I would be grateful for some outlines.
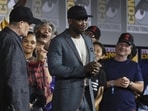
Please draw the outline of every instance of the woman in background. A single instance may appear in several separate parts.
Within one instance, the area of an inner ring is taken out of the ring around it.
[[[91,78],[93,90],[95,99],[95,105],[96,111],[99,111],[99,106],[102,99],[103,94],[104,92],[104,88],[106,85],[106,76],[104,70],[101,69],[99,73]],[[96,60],[100,62],[101,63],[102,63],[101,61],[103,60],[106,54],[105,48],[101,43],[96,41],[96,42],[93,43],[94,47],[94,53],[96,57]]]
[[[29,32],[27,36],[22,39],[22,44],[26,59],[28,68],[28,76],[30,92],[30,105],[31,111],[42,111],[43,107],[48,103],[51,101],[52,96],[51,91],[49,87],[52,80],[52,79],[48,71],[48,70],[46,62],[47,51],[40,47],[41,48],[37,48],[36,43],[37,45],[36,37],[34,33],[33,32]],[[34,58],[33,53],[36,48],[37,52],[37,57],[35,57]]]

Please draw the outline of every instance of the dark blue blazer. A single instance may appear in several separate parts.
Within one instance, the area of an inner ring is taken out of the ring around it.
[[[84,85],[84,78],[86,78],[86,74],[84,72],[84,68],[82,62],[75,46],[71,38],[71,36],[67,30],[64,31],[64,32],[52,39],[48,50],[48,64],[49,70],[52,76],[55,76],[55,88],[53,96],[53,106],[52,111],[76,111],[76,110],[79,106],[85,90]],[[82,35],[85,41],[87,47],[88,53],[88,62],[93,61],[94,59],[93,45],[90,37],[85,36],[87,35]],[[93,108],[94,108],[94,101],[92,96],[90,96]]]

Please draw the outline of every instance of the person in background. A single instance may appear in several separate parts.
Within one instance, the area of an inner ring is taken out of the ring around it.
[[[137,103],[137,109],[138,107],[137,111],[148,111],[148,59],[143,59],[139,61],[140,66],[142,71],[142,75],[144,80],[144,89],[141,95],[136,99]]]
[[[128,59],[132,59],[131,60],[137,55],[137,48],[133,42],[131,53],[132,54],[128,55]]]
[[[128,60],[128,55],[130,55],[133,47],[134,41],[133,36],[129,33],[122,33],[120,36],[115,48],[116,54],[114,58],[106,59],[103,61],[103,65],[102,67],[106,74],[107,82],[107,86],[104,92],[104,93],[100,108],[100,111],[136,111],[136,105],[135,98],[135,94],[140,93],[143,91],[143,84],[144,84],[142,76],[141,69],[138,63],[129,59]]]
[[[49,45],[52,38],[55,32],[55,27],[51,22],[46,20],[42,20],[40,24],[39,24],[34,27],[34,31],[37,39],[37,46],[44,46],[45,50],[48,50]]]
[[[45,20],[42,20],[42,22],[34,27],[34,32],[36,36],[37,40],[37,44],[36,49],[42,49],[43,50],[47,51],[50,44],[50,42],[54,35],[56,31],[55,30],[54,24],[53,24],[49,21]],[[49,103],[44,107],[44,111],[47,111],[51,110],[51,102],[47,102]],[[53,93],[54,85],[54,77],[52,77],[52,81],[53,80],[50,85],[50,88],[52,92],[50,93]],[[35,50],[34,56],[35,55],[36,57],[37,50]],[[48,68],[46,68],[46,71],[49,72]],[[47,65],[48,67],[48,64]]]
[[[96,26],[92,25],[93,26],[89,26],[85,31],[86,34],[90,36],[93,42],[98,41],[99,41],[101,34],[101,33],[100,29]]]
[[[101,33],[100,29],[96,26],[92,25],[93,26],[89,26],[85,31],[86,34],[92,39],[94,47],[94,53],[96,57],[96,60],[100,63],[102,64],[102,61],[105,56],[106,52],[105,48],[99,41],[101,34]],[[96,111],[99,111],[100,102],[101,102],[104,91],[104,87],[106,86],[106,77],[105,72],[101,69],[99,73],[95,76],[94,75],[91,79],[92,81],[92,85],[94,93],[95,101],[95,105]]]
[[[85,33],[84,33],[88,23],[87,22],[88,17],[93,17],[90,15],[88,15],[84,7],[80,6],[73,6],[68,10],[67,15],[68,20],[69,28],[51,40],[48,51],[48,67],[50,72],[52,76],[55,76],[55,87],[53,95],[52,104],[52,111],[95,111],[94,102],[94,97],[92,89],[90,77],[96,75],[99,71],[101,66],[98,62],[94,60],[95,56],[93,50],[93,45],[90,37],[86,36]]]
[[[52,96],[50,88],[49,89],[52,79],[50,75],[49,72],[45,71],[46,68],[47,70],[46,61],[46,57],[47,51],[40,49],[37,50],[37,55],[39,56],[35,57],[34,58],[33,53],[36,47],[36,43],[37,43],[35,34],[33,32],[29,32],[27,36],[22,39],[22,44],[26,59],[27,63],[28,73],[28,77],[30,92],[30,103],[31,111],[42,111],[44,106],[51,101]]]
[[[104,89],[106,86],[106,76],[104,70],[100,69],[99,73],[96,75],[92,77],[91,76],[93,90],[94,92],[95,101],[95,105],[96,111],[99,111],[99,107],[103,96],[104,90]],[[96,42],[93,43],[94,47],[94,53],[96,57],[96,60],[101,63],[102,63],[101,61],[103,60],[106,54],[106,52],[105,48],[101,43],[96,41]]]
[[[4,28],[0,33],[0,75],[1,73],[0,82],[0,90],[1,88],[0,95],[0,111],[29,111],[29,88],[27,74],[26,60],[25,59],[24,54],[21,43],[21,37],[23,36],[27,36],[27,34],[31,26],[32,23],[36,24],[40,22],[40,20],[36,18],[34,18],[32,13],[30,9],[26,7],[20,6],[18,6],[12,10],[9,16],[9,25]]]

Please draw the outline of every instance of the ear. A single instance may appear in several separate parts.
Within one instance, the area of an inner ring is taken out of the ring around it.
[[[72,23],[72,19],[68,19],[68,23],[71,24]]]

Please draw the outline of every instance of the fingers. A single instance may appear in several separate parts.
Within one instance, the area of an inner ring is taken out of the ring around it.
[[[38,59],[43,62],[46,61],[47,57],[47,51],[45,49],[41,48],[40,48],[36,51],[38,51]]]
[[[84,70],[86,73],[86,75],[91,76],[93,76],[99,73],[100,69],[102,66],[101,64],[96,61],[92,61],[94,62],[91,62],[84,66]]]
[[[124,88],[127,88],[129,86],[130,80],[126,77],[122,77],[120,80],[120,86]]]
[[[115,80],[114,81],[115,85],[119,87],[126,88],[128,88],[130,83],[130,79],[126,77],[121,77],[123,78],[119,78]]]
[[[95,61],[93,62],[92,63],[91,68],[91,72],[94,76],[96,74],[101,70],[99,69],[103,66],[101,64],[96,61]]]

